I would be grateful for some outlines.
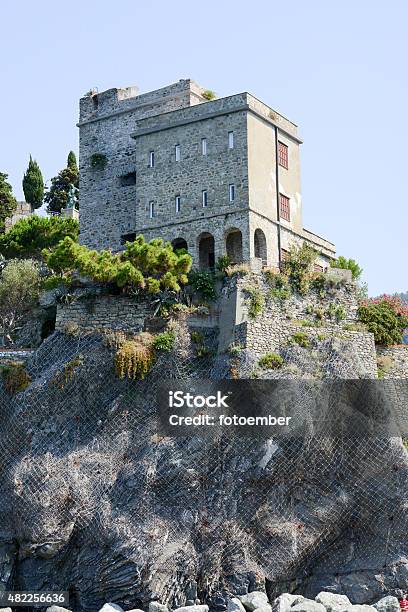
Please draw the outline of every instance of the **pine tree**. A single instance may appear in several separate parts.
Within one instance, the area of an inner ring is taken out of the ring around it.
[[[44,200],[47,204],[47,212],[60,214],[62,209],[66,207],[69,189],[71,183],[78,188],[79,184],[79,171],[76,160],[75,154],[71,151],[68,156],[67,163],[67,167],[60,171],[58,175],[51,179],[51,186],[47,192],[45,193]]]
[[[7,181],[8,175],[4,173],[0,172],[0,233],[3,233],[5,229],[5,220],[12,216],[17,206],[17,202],[12,192],[12,187]]]
[[[78,169],[76,156],[74,152],[72,151],[70,151],[68,156],[67,163],[67,167],[69,168]]]
[[[38,164],[30,155],[30,158],[28,168],[23,178],[22,182],[25,199],[31,206],[33,210],[42,206],[44,195],[44,182],[42,174]]]

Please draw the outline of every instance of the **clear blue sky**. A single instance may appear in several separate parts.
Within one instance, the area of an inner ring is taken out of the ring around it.
[[[77,150],[78,98],[95,85],[100,91],[115,86],[138,85],[143,92],[189,77],[222,96],[247,90],[298,123],[304,143],[302,150],[302,177],[305,227],[336,242],[338,253],[355,258],[362,265],[370,294],[408,290],[407,265],[408,220],[407,181],[408,103],[407,70],[408,48],[408,1],[347,0],[213,1],[202,2],[157,0],[150,3],[127,0],[105,1],[6,0],[2,3],[0,53],[2,69],[0,170],[8,173],[17,197],[22,199],[21,180],[30,152],[37,159],[47,180],[64,166],[69,149]]]

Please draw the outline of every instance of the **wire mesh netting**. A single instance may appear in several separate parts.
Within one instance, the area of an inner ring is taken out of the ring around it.
[[[161,433],[157,391],[165,379],[193,386],[200,380],[246,379],[253,375],[254,358],[245,350],[233,359],[215,352],[217,338],[209,336],[206,351],[199,351],[181,322],[173,351],[160,353],[145,380],[119,379],[114,370],[115,350],[100,333],[54,334],[32,356],[25,367],[31,381],[25,390],[12,394],[1,386],[0,527],[0,550],[8,550],[0,575],[3,588],[70,590],[73,610],[97,610],[106,601],[115,601],[125,606],[144,606],[154,598],[175,607],[198,597],[221,611],[228,595],[265,583],[270,594],[277,594],[285,588],[312,589],[319,580],[342,589],[342,578],[357,572],[370,574],[380,593],[405,589],[407,576],[398,570],[406,551],[408,526],[406,496],[408,459],[401,438],[369,435],[333,435],[333,429],[306,427],[300,436],[262,437],[243,435],[238,431],[217,429],[213,435],[167,436]],[[353,378],[353,366],[328,341],[319,352],[325,378]],[[316,404],[316,392],[304,385],[294,401],[305,416]],[[390,383],[386,391],[401,412],[406,408],[406,387]],[[328,421],[339,405],[323,385],[321,391]],[[285,359],[302,362],[302,349],[291,347]],[[269,377],[288,378],[289,372],[271,371]],[[343,400],[352,407],[358,400],[351,395]]]

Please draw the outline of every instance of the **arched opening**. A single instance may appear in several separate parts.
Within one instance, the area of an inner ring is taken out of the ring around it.
[[[182,251],[180,250],[187,252],[188,250],[188,246],[186,240],[182,238],[177,238],[172,241],[172,246],[174,251]]]
[[[267,264],[267,251],[266,238],[264,232],[260,229],[256,229],[254,235],[254,249],[255,257],[262,259],[263,266]]]
[[[242,232],[238,229],[234,228],[229,230],[226,235],[226,250],[227,254],[230,258],[233,264],[241,263],[243,258],[242,249]]]
[[[211,234],[207,233],[203,233],[199,238],[198,244],[199,246],[199,267],[204,270],[207,269],[213,270],[215,266],[215,251],[214,238]]]

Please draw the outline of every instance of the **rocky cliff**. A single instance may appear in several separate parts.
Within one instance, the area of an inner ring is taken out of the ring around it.
[[[315,436],[312,431],[300,439],[259,439],[221,432],[211,437],[166,437],[159,434],[154,391],[163,378],[187,380],[248,375],[253,369],[251,353],[214,356],[210,350],[198,351],[184,325],[180,324],[174,350],[161,353],[144,381],[118,380],[113,368],[114,340],[101,333],[56,333],[46,340],[27,363],[28,387],[11,395],[1,382],[1,411],[2,451],[0,459],[0,588],[23,590],[69,590],[73,611],[96,611],[108,600],[127,608],[146,608],[152,599],[176,607],[198,598],[220,612],[225,610],[230,595],[264,588],[271,598],[285,590],[315,597],[322,588],[347,594],[354,603],[375,601],[384,593],[408,590],[407,507],[408,456],[399,438]],[[353,358],[345,341],[337,339],[334,347],[330,340],[322,342],[318,350],[323,377],[348,376]],[[305,347],[289,347],[285,363],[302,363]],[[344,400],[352,408],[360,399],[352,394]]]

